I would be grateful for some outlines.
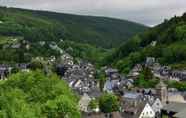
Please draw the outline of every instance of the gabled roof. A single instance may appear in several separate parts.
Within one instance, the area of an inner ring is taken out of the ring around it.
[[[144,107],[142,111],[140,113],[139,118],[141,115],[141,118],[146,118],[150,117],[150,118],[155,116],[155,113],[152,108],[149,104],[148,102],[147,102]],[[147,112],[148,114],[146,114]],[[151,114],[149,114],[149,113],[150,113]]]
[[[151,105],[153,110],[155,111],[153,112],[160,112],[163,107],[163,106],[159,98],[157,98],[152,105]]]

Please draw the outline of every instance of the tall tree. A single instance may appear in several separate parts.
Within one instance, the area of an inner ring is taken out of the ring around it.
[[[99,106],[101,111],[105,113],[109,113],[112,112],[120,110],[119,109],[120,104],[119,106],[119,101],[117,97],[118,96],[116,96],[112,94],[107,93],[103,95],[102,95],[99,100]]]

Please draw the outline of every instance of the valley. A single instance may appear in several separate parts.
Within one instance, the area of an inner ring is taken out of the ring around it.
[[[157,26],[151,27],[125,20],[104,17],[88,16],[59,13],[47,11],[30,10],[17,8],[0,7],[0,117],[5,118],[90,118],[94,118],[98,117],[103,118],[141,118],[145,117],[152,118],[172,117],[183,118],[178,116],[185,111],[186,104],[186,45],[186,15],[172,17],[170,20],[166,20]]]

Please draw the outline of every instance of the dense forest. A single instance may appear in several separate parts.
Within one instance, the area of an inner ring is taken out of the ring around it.
[[[125,40],[129,39],[131,37],[136,33],[144,31],[147,27],[139,24],[127,21],[101,17],[83,16],[74,15],[58,13],[43,11],[35,11],[20,9],[12,8],[8,8],[0,7],[0,18],[1,22],[0,29],[0,34],[9,35],[16,35],[23,36],[26,40],[33,41],[37,41],[41,40],[44,41],[58,41],[61,39],[91,44],[97,46],[110,48],[116,46]]]
[[[125,20],[121,20],[117,19],[103,17],[83,16],[56,13],[36,11],[32,13],[37,16],[39,16],[46,17],[50,19],[53,19],[60,22],[66,30],[64,37],[65,38],[69,40],[78,42],[87,43],[96,46],[106,48],[113,48],[117,46],[124,41],[130,38],[137,33],[142,32],[147,29],[147,26],[145,26],[140,24]]]
[[[155,57],[161,64],[173,66],[171,67],[179,69],[184,69],[184,68],[186,64],[186,34],[186,14],[182,14],[184,15],[179,17],[176,16],[170,19],[171,20],[166,20],[161,24],[152,28],[147,31],[143,33],[141,33],[135,36],[131,39],[127,41],[123,44],[105,59],[105,64],[110,64],[120,69],[120,71],[126,73],[137,63],[139,63],[144,62],[146,57]]]

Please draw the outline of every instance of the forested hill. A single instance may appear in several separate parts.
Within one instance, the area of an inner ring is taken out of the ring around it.
[[[152,28],[145,32],[135,36],[131,39],[126,42],[119,48],[113,53],[105,59],[107,64],[111,64],[115,66],[124,72],[128,72],[131,67],[135,65],[133,64],[144,62],[146,57],[156,57],[161,64],[168,65],[172,66],[173,68],[182,69],[186,67],[186,12],[183,16],[177,17],[176,16],[170,19],[171,20],[166,20],[161,24],[153,28]]]
[[[25,39],[31,41],[48,40],[59,41],[59,39],[74,41],[80,43],[86,43],[100,47],[108,48],[112,48],[130,38],[135,34],[143,31],[148,28],[143,25],[128,21],[124,20],[120,20],[111,18],[102,17],[84,16],[67,14],[59,13],[44,11],[38,11],[21,9],[0,7],[0,21],[2,22],[0,26],[0,34],[7,35],[19,35],[24,36]]]

